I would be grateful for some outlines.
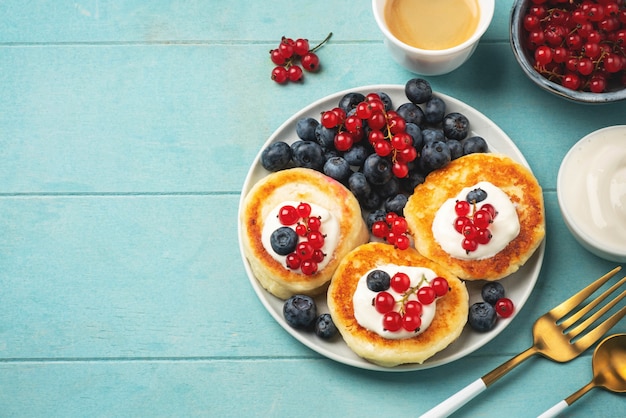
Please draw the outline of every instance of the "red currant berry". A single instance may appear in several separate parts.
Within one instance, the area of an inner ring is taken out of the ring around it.
[[[277,65],[283,65],[286,61],[285,57],[284,57],[281,52],[278,48],[276,49],[270,50],[270,55],[271,61]]]
[[[402,316],[398,312],[392,311],[386,313],[383,317],[383,329],[388,331],[395,332],[399,330],[402,326]]]
[[[487,210],[481,209],[475,212],[473,219],[475,227],[477,228],[487,228],[490,224],[492,222],[492,218],[490,213]]]
[[[421,316],[421,315],[423,311],[423,306],[419,301],[415,300],[409,300],[405,305],[404,309],[406,314]]]
[[[280,84],[287,82],[288,78],[288,71],[285,67],[281,66],[277,66],[272,70],[271,77],[272,80]]]
[[[303,72],[300,66],[296,65],[293,65],[289,67],[288,72],[288,77],[290,81],[294,82],[298,81],[302,78],[303,74]]]
[[[287,38],[283,37],[283,38],[280,43],[278,48],[283,56],[287,59],[291,58],[293,56],[294,50],[293,45],[293,41]]]
[[[316,262],[311,259],[308,259],[303,261],[300,267],[303,274],[306,275],[312,275],[316,273],[318,269],[318,266]]]
[[[396,117],[391,117],[388,122],[388,128],[391,133],[391,134],[395,135],[405,131],[406,126],[406,122],[403,118],[399,116],[394,116]]]
[[[297,207],[296,209],[297,209],[298,216],[302,218],[306,218],[310,216],[312,208],[311,208],[310,204],[309,204],[305,202],[301,202]]]
[[[300,38],[295,41],[293,48],[295,54],[299,56],[304,56],[309,50],[309,43],[307,39],[304,39]]]
[[[467,253],[475,251],[477,249],[478,245],[477,241],[472,239],[464,238],[462,241],[462,247]]]
[[[394,245],[400,250],[405,250],[409,248],[410,246],[410,241],[409,237],[405,234],[401,234],[396,237],[395,243]]]
[[[397,234],[401,234],[406,232],[408,227],[407,220],[403,217],[399,216],[392,220],[391,225],[391,229]]]
[[[300,217],[299,217],[297,209],[293,206],[289,205],[284,205],[286,206],[281,207],[278,214],[278,219],[281,224],[287,226],[294,225],[298,221]]]
[[[436,297],[436,295],[435,291],[432,287],[428,286],[423,286],[418,290],[417,295],[418,301],[424,305],[427,305],[432,304]]]
[[[392,289],[398,293],[403,293],[410,288],[410,279],[407,274],[402,272],[398,272],[391,277],[390,285]]]
[[[388,224],[392,224],[399,216],[396,212],[391,212],[393,211],[389,212],[385,215],[385,220]]]
[[[317,263],[321,263],[323,260],[325,256],[321,249],[316,249],[314,252],[312,258],[310,259],[314,261]]]
[[[383,111],[377,110],[376,111],[372,111],[372,113],[368,119],[368,124],[371,129],[373,129],[382,130],[384,126],[385,128],[386,123],[386,119],[384,114]],[[371,105],[376,102],[373,102],[369,104]]]
[[[303,260],[306,260],[311,258],[313,254],[315,249],[312,244],[306,241],[304,241],[297,244],[295,253]]]
[[[418,154],[416,149],[411,145],[397,153],[396,156],[397,161],[405,163],[408,163],[413,161],[417,158]]]
[[[432,280],[431,285],[434,290],[437,297],[441,297],[445,295],[449,290],[449,285],[446,279],[442,277],[438,276]]]
[[[403,150],[412,145],[413,141],[412,137],[406,132],[401,132],[393,135],[391,139],[391,143],[394,149],[399,150]]]
[[[312,52],[308,52],[302,57],[300,61],[305,71],[314,72],[318,71],[320,66],[320,62],[319,58],[316,54]]]
[[[579,76],[575,74],[571,73],[564,75],[562,82],[562,85],[567,88],[574,90],[578,90],[581,85],[581,80]]]
[[[307,235],[308,231],[308,229],[306,225],[299,223],[298,224],[295,229],[295,233],[296,232],[298,236],[304,237]]]
[[[377,312],[384,314],[393,310],[396,302],[393,296],[389,293],[385,291],[377,293],[374,299],[374,306]]]
[[[331,110],[332,111],[326,111],[322,113],[321,122],[321,123],[325,128],[330,129],[337,127],[339,123],[339,118],[337,114]]]
[[[299,268],[301,264],[301,259],[296,253],[292,253],[287,255],[286,259],[286,263],[287,267],[294,270]]]
[[[416,315],[405,314],[402,318],[402,328],[406,330],[406,331],[413,332],[419,329],[422,321],[420,316]]]
[[[462,233],[466,225],[471,224],[471,220],[467,217],[465,216],[461,216],[457,218],[456,218],[454,223],[454,227],[457,232]]]
[[[482,205],[480,209],[483,210],[487,211],[490,215],[493,220],[496,217],[497,213],[497,212],[495,208],[492,204],[486,203]]]
[[[389,227],[386,222],[382,221],[377,221],[372,224],[372,235],[378,238],[385,238],[390,230]]]
[[[512,301],[508,298],[501,298],[496,301],[495,308],[497,314],[503,318],[507,318],[511,316],[514,312],[514,305]]]
[[[376,155],[377,154],[382,157],[386,157],[387,156],[391,153],[393,149],[390,143],[385,140],[380,140],[373,144]]]
[[[312,231],[308,233],[307,238],[308,242],[311,244],[314,249],[320,249],[324,246],[325,239],[324,235],[317,231]]]
[[[396,161],[392,166],[392,171],[394,175],[398,178],[402,179],[407,177],[409,173],[409,168],[407,164],[402,162]]]
[[[372,112],[372,108],[368,101],[363,101],[356,106],[356,116],[357,116],[362,119],[367,119],[371,116]]]
[[[351,149],[354,143],[354,137],[348,132],[340,132],[335,136],[334,141],[335,148],[339,151],[343,152]]]
[[[480,229],[477,231],[476,240],[478,244],[480,244],[484,245],[489,243],[492,237],[492,236],[491,232],[487,229]]]
[[[553,58],[553,50],[549,47],[545,45],[541,45],[535,49],[534,54],[535,59],[539,65],[544,66],[552,62]]]
[[[314,231],[319,231],[319,230],[321,226],[321,219],[318,217],[309,217],[307,220],[307,226],[309,230]]]
[[[465,224],[461,232],[465,239],[473,240],[476,236],[477,232],[477,228],[472,222]]]
[[[356,116],[352,115],[345,119],[344,125],[345,129],[351,133],[356,134],[361,133],[363,128],[363,124],[361,119]]]
[[[465,200],[458,200],[455,205],[455,213],[460,217],[464,217],[468,215],[471,209],[470,203]]]

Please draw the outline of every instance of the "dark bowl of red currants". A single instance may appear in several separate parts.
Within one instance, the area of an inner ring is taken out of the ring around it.
[[[543,89],[560,97],[579,103],[610,103],[626,99],[626,0],[516,0],[511,10],[510,42],[515,56],[524,73],[536,84]]]

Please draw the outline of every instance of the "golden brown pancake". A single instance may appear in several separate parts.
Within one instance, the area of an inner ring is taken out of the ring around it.
[[[389,367],[407,363],[421,363],[446,347],[460,336],[467,319],[468,313],[468,294],[464,283],[446,269],[421,255],[413,249],[399,250],[388,244],[371,242],[355,249],[344,258],[335,273],[328,290],[327,299],[329,310],[334,322],[347,345],[359,356],[378,365]],[[361,326],[357,321],[354,314],[353,296],[359,280],[371,269],[387,264],[394,264],[400,266],[424,267],[432,270],[438,275],[446,278],[450,287],[449,293],[437,299],[435,316],[429,327],[422,333],[406,339],[387,339]]]
[[[353,194],[339,182],[315,170],[304,168],[293,168],[269,174],[255,184],[245,198],[240,220],[243,226],[243,237],[242,242],[245,255],[256,278],[265,289],[279,298],[286,299],[295,294],[305,294],[313,296],[323,292],[342,258],[355,247],[368,241],[369,233],[362,217],[360,206]],[[304,275],[298,270],[291,270],[273,258],[263,244],[261,238],[264,224],[269,212],[286,201],[306,202],[323,207],[337,217],[340,225],[340,236],[338,244],[334,252],[326,255],[330,261],[324,268],[311,275]]]
[[[452,161],[445,167],[429,174],[424,183],[417,186],[405,207],[404,214],[415,243],[415,248],[424,256],[444,266],[457,276],[467,280],[496,280],[507,276],[518,270],[532,255],[541,243],[545,235],[545,217],[542,190],[536,179],[529,169],[506,156],[489,153],[477,153],[468,155]],[[432,229],[433,220],[437,212],[444,202],[458,195],[462,189],[472,186],[482,181],[489,182],[504,191],[514,205],[520,222],[520,232],[506,247],[492,257],[476,260],[467,260],[454,257],[444,251],[434,237]]]

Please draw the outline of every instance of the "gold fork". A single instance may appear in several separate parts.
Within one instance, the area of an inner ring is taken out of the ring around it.
[[[626,290],[604,306],[591,315],[587,316],[590,312],[612,293],[626,282],[626,277],[623,278],[593,300],[574,312],[582,303],[621,269],[620,266],[612,270],[539,318],[533,326],[533,336],[534,344],[526,350],[515,356],[444,401],[421,416],[423,418],[445,417],[451,414],[494,383],[508,372],[533,355],[538,354],[557,362],[566,362],[575,358],[596,342],[619,321],[626,315],[626,305],[593,329],[589,328],[626,296]]]

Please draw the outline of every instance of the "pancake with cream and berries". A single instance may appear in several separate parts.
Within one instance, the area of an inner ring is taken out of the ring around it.
[[[295,294],[315,295],[324,291],[341,259],[354,248],[368,241],[369,234],[361,213],[359,203],[351,192],[339,182],[315,170],[304,168],[293,168],[272,173],[255,184],[245,198],[240,220],[243,227],[242,247],[256,278],[265,289],[279,298],[286,299]]]
[[[446,269],[421,255],[412,248],[400,250],[388,244],[371,242],[355,249],[342,260],[334,275],[328,290],[327,298],[328,308],[334,322],[347,345],[359,356],[373,363],[387,367],[410,363],[421,363],[445,348],[459,337],[468,318],[468,293],[464,283]]]
[[[451,162],[447,166],[428,175],[424,183],[417,186],[405,207],[404,214],[416,248],[422,255],[444,266],[460,278],[468,280],[498,280],[515,272],[530,258],[541,243],[545,235],[545,219],[542,189],[529,169],[506,156],[489,153],[467,155]]]

